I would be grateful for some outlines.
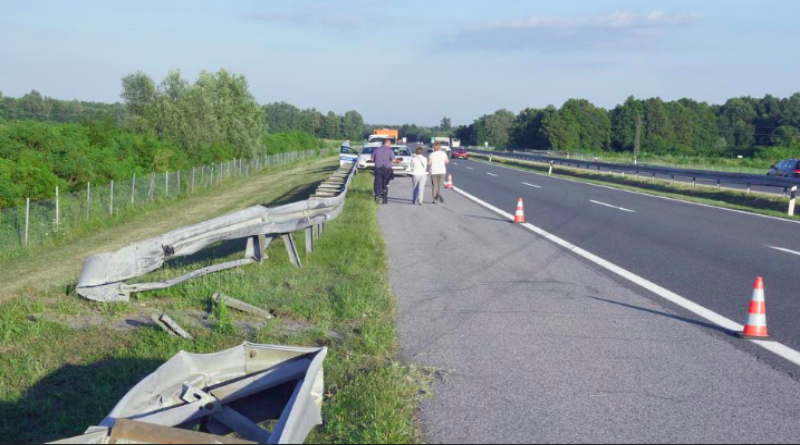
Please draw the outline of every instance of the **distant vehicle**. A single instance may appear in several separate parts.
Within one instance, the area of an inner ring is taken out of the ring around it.
[[[390,140],[393,145],[397,143],[397,138],[392,136],[384,135],[370,135],[368,140],[368,144],[380,144],[379,146],[383,144],[385,140]]]
[[[769,176],[775,176],[791,178],[800,178],[800,159],[790,159],[779,162],[772,166],[772,167],[767,174]]]
[[[434,137],[434,146],[437,142],[441,146],[442,150],[446,152],[452,159],[451,139],[447,137]],[[433,146],[432,146],[429,151],[433,151]]]
[[[457,149],[461,147],[461,140],[457,138],[452,138],[451,141],[451,146],[453,150]]]
[[[342,146],[340,150],[340,166],[344,166],[348,163],[353,164],[357,163],[359,159],[359,152],[351,147]]]
[[[396,158],[393,168],[395,174],[405,175],[406,171],[409,167],[411,162],[412,156],[411,152],[408,147],[400,145],[395,145],[391,147],[394,150]],[[363,148],[359,157],[357,167],[361,170],[375,170],[375,164],[372,157],[376,149],[382,145],[368,144]]]
[[[374,131],[373,135],[370,135],[369,142],[373,142],[373,139],[377,139],[379,137],[383,137],[384,141],[387,138],[391,139],[393,144],[400,142],[399,132],[398,130],[388,129],[379,129]]]
[[[469,153],[466,149],[462,148],[457,148],[453,150],[453,159],[458,159],[469,160]]]

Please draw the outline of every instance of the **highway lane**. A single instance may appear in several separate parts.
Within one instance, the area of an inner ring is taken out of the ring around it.
[[[513,213],[518,197],[524,197],[528,221],[588,251],[733,320],[744,323],[755,276],[764,276],[767,284],[767,301],[770,330],[774,338],[793,348],[800,349],[800,249],[800,224],[590,185],[473,161],[455,161],[451,166],[456,186],[497,207]]]
[[[757,193],[782,196],[788,194],[785,189],[777,187],[756,186],[751,187],[752,192]],[[635,177],[637,173],[636,168],[628,165],[620,165],[619,168],[608,169],[602,168],[600,172],[612,172],[618,174],[624,173],[628,176]],[[741,184],[722,183],[720,186],[724,191],[726,189],[738,191],[747,191],[747,185]],[[680,175],[674,177],[675,182],[687,185],[691,185],[694,179],[690,176]],[[717,187],[716,181],[708,180],[698,179],[694,182],[700,187]],[[673,180],[672,175],[661,174],[656,174],[654,178],[661,182]],[[643,180],[649,180],[653,178],[652,174],[646,173],[640,173],[639,178]],[[580,166],[581,161],[575,160],[576,165],[571,166],[574,168],[578,166],[582,169],[588,169],[586,165]],[[591,171],[598,172],[593,167]]]

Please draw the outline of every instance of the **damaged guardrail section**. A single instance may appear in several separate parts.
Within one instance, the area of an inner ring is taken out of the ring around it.
[[[265,251],[271,242],[279,237],[283,240],[293,264],[297,267],[303,267],[291,233],[301,230],[306,230],[306,250],[313,251],[315,242],[324,230],[325,224],[337,218],[343,210],[346,195],[356,171],[355,164],[346,164],[320,185],[316,193],[308,200],[274,208],[257,206],[205,222],[173,231],[164,235],[132,244],[116,252],[93,255],[85,260],[84,267],[76,289],[78,294],[90,300],[102,302],[127,302],[132,294],[167,288],[197,277],[262,261],[266,258]],[[246,242],[244,259],[207,267],[165,282],[126,285],[126,281],[146,275],[163,267],[169,259],[192,255],[219,242],[241,239]]]
[[[59,444],[155,443],[251,443],[272,444],[303,443],[312,429],[322,423],[321,411],[324,389],[323,363],[327,354],[327,348],[294,348],[246,343],[236,348],[210,355],[180,353],[142,381],[125,396],[99,426],[91,428],[82,436],[55,442]],[[275,422],[269,432],[259,425],[271,420]],[[235,432],[239,439],[225,437]]]

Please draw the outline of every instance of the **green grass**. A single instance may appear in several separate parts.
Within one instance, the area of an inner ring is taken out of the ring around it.
[[[800,214],[793,217],[788,216],[788,199],[783,197],[754,193],[748,195],[744,192],[728,189],[716,189],[716,187],[698,185],[695,189],[690,185],[678,183],[673,184],[669,181],[657,179],[655,182],[648,179],[602,173],[592,172],[561,166],[554,166],[554,176],[568,178],[584,182],[665,197],[691,202],[754,213],[791,220],[800,221]],[[524,161],[503,159],[496,157],[492,161],[517,169],[542,173],[547,173],[549,169],[547,165]],[[484,162],[485,157],[473,155],[473,159]]]
[[[416,402],[427,378],[422,371],[401,366],[394,360],[397,343],[395,301],[389,286],[384,242],[377,221],[377,208],[371,197],[369,176],[358,176],[340,218],[329,224],[314,253],[302,255],[304,269],[293,269],[280,240],[270,245],[268,262],[208,276],[165,291],[141,295],[129,304],[114,306],[91,303],[46,287],[29,289],[0,306],[0,435],[4,442],[43,442],[81,434],[87,427],[98,423],[133,385],[181,350],[205,354],[237,345],[244,341],[299,346],[327,346],[330,350],[325,365],[327,394],[323,408],[324,426],[314,431],[309,440],[314,443],[416,443],[422,440],[415,421]],[[194,335],[195,341],[176,339],[150,326],[121,332],[112,328],[124,317],[144,316],[156,310],[164,310]],[[210,299],[218,291],[274,312],[277,319],[263,323],[224,307],[211,308]],[[174,263],[149,279],[171,276],[201,267],[212,260],[197,256],[192,263]],[[77,329],[69,322],[92,317],[108,320],[109,325]],[[191,323],[194,314],[207,312],[210,330]],[[217,248],[215,262],[239,256],[222,246]],[[304,237],[297,233],[296,238],[302,253]]]
[[[777,159],[771,160],[758,157],[741,159],[716,157],[693,156],[652,155],[644,153],[638,161],[643,164],[677,168],[759,174],[765,174]],[[600,162],[620,164],[634,164],[633,153],[601,152],[572,152],[568,154],[573,159],[592,160],[597,157]],[[564,158],[568,156],[566,152],[553,152],[554,156]]]

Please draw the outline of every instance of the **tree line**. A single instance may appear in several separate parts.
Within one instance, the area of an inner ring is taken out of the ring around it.
[[[787,98],[777,98],[769,95],[761,99],[748,97],[731,99],[722,105],[713,105],[688,99],[667,102],[657,98],[643,100],[630,97],[625,102],[610,110],[603,109],[586,100],[571,99],[559,108],[552,106],[542,109],[528,108],[516,114],[508,110],[500,110],[492,114],[483,116],[470,125],[456,128],[453,134],[470,144],[534,150],[577,151],[634,153],[638,133],[639,146],[642,152],[656,155],[729,157],[738,155],[757,156],[767,153],[790,152],[800,150],[800,93]]]
[[[302,110],[295,106],[284,102],[264,104],[263,111],[267,128],[270,132],[277,133],[298,132],[324,139],[346,139],[359,140],[363,138],[365,130],[365,124],[362,115],[356,111],[349,111],[342,115],[338,115],[332,111],[325,114],[313,108]]]
[[[317,136],[339,138],[347,131],[360,134],[363,130],[363,120],[358,113],[350,112],[338,120],[323,115],[313,133],[297,127],[282,127],[274,122],[268,111],[271,107],[259,105],[250,92],[247,80],[242,76],[222,70],[215,73],[204,72],[193,82],[186,81],[176,70],[157,83],[142,71],[122,78],[122,102],[117,105],[50,99],[34,91],[18,99],[0,96],[0,208],[21,205],[26,197],[39,201],[52,197],[57,186],[64,192],[83,190],[88,182],[98,185],[153,172],[173,171],[240,158],[250,159],[260,155],[321,147]]]

